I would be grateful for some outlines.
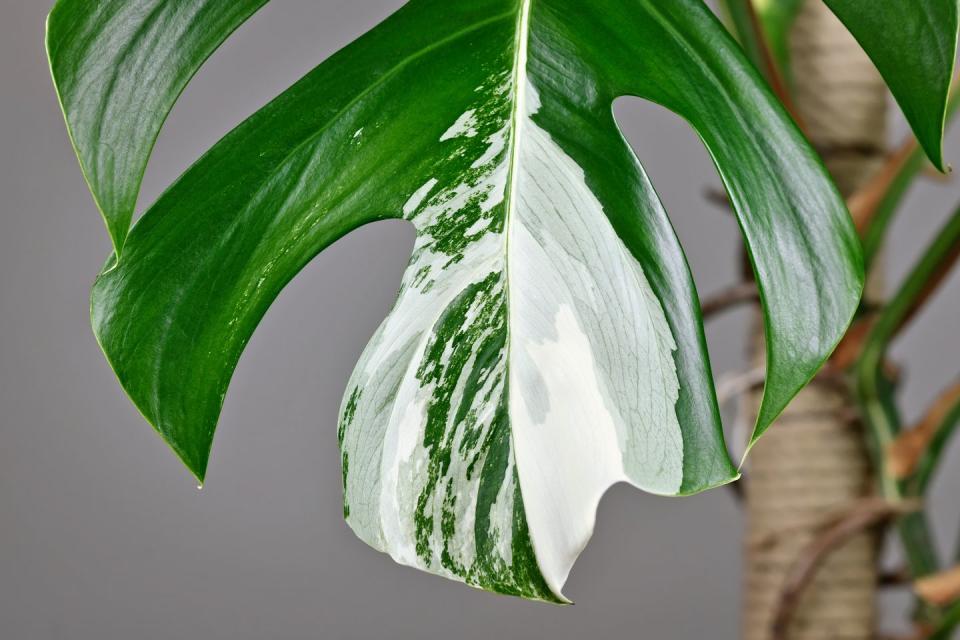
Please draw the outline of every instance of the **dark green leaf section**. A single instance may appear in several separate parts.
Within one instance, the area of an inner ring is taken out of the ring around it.
[[[942,146],[947,104],[956,56],[959,21],[958,0],[887,0],[880,2],[861,0],[825,0],[827,4],[861,44],[884,78],[931,161],[940,169],[944,169]]]
[[[59,0],[49,15],[47,27],[48,56],[69,131],[86,180],[105,221],[116,251],[121,252],[133,214],[142,178],[155,141],[168,114],[186,84],[212,52],[267,0]]]
[[[462,112],[461,104],[483,80],[484,62],[504,53],[488,46],[503,43],[481,35],[509,24],[513,16],[491,11],[484,3],[461,3],[444,11],[445,20],[432,20],[434,7],[404,9],[385,24],[324,63],[228,135],[193,166],[153,205],[131,232],[119,265],[111,261],[94,285],[91,299],[93,326],[106,356],[133,401],[199,479],[205,474],[214,431],[230,377],[249,337],[280,290],[315,254],[352,229],[369,222],[399,216],[410,193],[422,185],[421,177],[442,158],[435,143]]]
[[[252,331],[277,293],[313,256],[348,231],[369,221],[399,215],[407,196],[421,185],[444,129],[460,115],[467,96],[479,83],[484,60],[498,54],[483,49],[483,30],[512,23],[517,9],[514,2],[420,2],[411,3],[381,26],[323,64],[215,146],[156,203],[131,233],[122,261],[105,269],[92,292],[93,321],[103,348],[131,398],[196,474],[203,477],[216,422],[231,373]],[[563,0],[535,0],[530,64],[543,66],[541,91],[564,94],[537,119],[584,169],[616,229],[649,273],[679,344],[676,359],[683,387],[677,409],[687,436],[684,491],[693,492],[729,477],[695,292],[682,251],[649,182],[622,140],[592,134],[582,122],[600,122],[613,131],[610,103],[618,95],[636,95],[661,103],[687,119],[705,141],[731,194],[753,260],[765,304],[770,370],[758,436],[813,374],[842,335],[860,291],[858,247],[844,208],[812,152],[705,5],[693,0],[671,3],[606,0],[589,5]],[[551,57],[552,39],[579,52],[580,60]],[[96,79],[79,73],[73,84],[93,83]]]

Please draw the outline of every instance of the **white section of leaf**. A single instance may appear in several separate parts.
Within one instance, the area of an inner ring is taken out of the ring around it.
[[[403,207],[403,213],[405,217],[409,218],[409,216],[419,209],[423,202],[439,181],[435,178],[431,178],[415,192],[410,197]]]
[[[517,371],[511,375],[511,396],[513,436],[528,523],[542,573],[551,589],[559,595],[572,565],[592,533],[598,500],[610,485],[626,480],[617,434],[616,420],[607,406],[590,343],[571,307],[565,306],[552,318],[539,318],[551,324],[536,327],[538,318],[519,319],[515,327],[514,350],[520,350],[519,342],[524,342],[524,356],[514,355]],[[545,415],[527,404],[532,399],[545,405]],[[544,336],[538,340],[520,337],[528,334]]]
[[[511,127],[507,127],[494,137],[486,152],[473,163],[471,168],[479,168],[489,163],[502,153],[510,136]]]
[[[412,399],[406,406],[398,404],[390,423],[392,428],[387,428],[381,477],[380,521],[384,540],[391,555],[397,562],[415,566],[418,562],[415,546],[415,529],[413,523],[408,517],[411,503],[415,504],[416,499],[422,490],[426,479],[423,472],[427,457],[427,453],[420,444],[418,437],[422,431],[421,426],[424,419],[426,398],[415,399],[417,390],[416,380],[408,376],[403,381],[397,398],[408,397]],[[407,474],[401,467],[401,461],[406,462]]]
[[[479,134],[476,128],[477,123],[475,119],[476,110],[470,109],[462,114],[454,124],[441,136],[440,141],[444,141],[458,137],[463,137],[472,138]]]
[[[582,169],[529,117],[522,120],[514,178],[513,214],[509,222],[510,394],[512,429],[518,471],[531,535],[543,575],[558,596],[573,563],[593,532],[596,509],[604,492],[618,481],[628,481],[652,493],[677,494],[682,482],[683,442],[675,407],[680,389],[672,353],[676,347],[663,311],[640,266],[617,235],[587,183]],[[526,93],[537,96],[532,85]]]

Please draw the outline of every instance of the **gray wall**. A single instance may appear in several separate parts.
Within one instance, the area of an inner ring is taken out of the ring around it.
[[[285,290],[254,338],[240,364],[226,403],[206,487],[201,491],[124,397],[92,338],[87,315],[87,289],[109,250],[108,240],[75,163],[48,76],[41,39],[48,0],[0,0],[0,637],[13,640],[82,639],[324,639],[647,638],[734,638],[737,630],[741,519],[737,506],[724,489],[689,499],[656,498],[623,488],[614,489],[601,505],[597,534],[573,572],[567,591],[579,604],[563,609],[489,595],[402,567],[358,542],[343,523],[335,423],[340,396],[355,359],[391,303],[412,244],[411,229],[394,222],[363,229],[327,251]],[[177,105],[148,170],[142,202],[147,204],[196,157],[249,113],[400,4],[399,0],[274,0],[215,55]],[[695,135],[673,117],[639,101],[621,101],[616,111],[671,210],[704,293],[734,281],[738,232],[732,218],[705,203],[701,191],[719,183]],[[897,347],[909,365],[905,401],[912,415],[957,368],[960,278],[954,277],[936,305]],[[890,249],[892,271],[899,275],[960,196],[960,185],[926,183],[915,192]],[[734,314],[711,325],[709,338],[718,372],[742,366],[743,316]],[[945,543],[955,528],[958,506],[950,491],[960,484],[955,450],[951,469],[936,491],[937,526]],[[960,159],[960,134],[948,143],[948,158]]]

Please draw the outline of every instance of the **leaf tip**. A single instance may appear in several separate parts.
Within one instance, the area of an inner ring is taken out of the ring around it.
[[[110,219],[104,216],[104,220],[110,237],[113,248],[115,264],[119,263],[128,233],[128,225],[123,225],[113,224]]]
[[[98,305],[97,290],[102,278],[118,266],[118,253],[113,253],[108,259],[93,288],[90,299],[90,319],[95,340],[124,392],[142,417],[154,430],[194,477],[201,489],[204,485],[212,444],[212,435],[189,449],[183,446],[170,434],[170,430],[165,428],[157,412],[135,392],[128,379],[122,374],[107,345],[104,333],[105,322],[102,307]]]
[[[197,482],[197,490],[202,491],[205,486],[206,475],[209,459],[209,451],[192,454],[183,451],[162,433],[161,436],[164,441],[177,456]]]
[[[943,128],[934,138],[923,137],[920,141],[921,145],[929,160],[936,170],[946,175],[952,173],[952,166],[945,162],[943,150]]]

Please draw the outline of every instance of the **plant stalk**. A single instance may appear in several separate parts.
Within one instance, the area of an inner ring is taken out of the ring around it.
[[[868,640],[875,638],[878,537],[872,530],[855,534],[829,553],[792,607],[787,628],[776,628],[776,622],[783,619],[781,597],[800,561],[822,533],[813,523],[858,504],[873,491],[873,466],[865,445],[862,425],[843,417],[855,414],[854,398],[846,390],[823,380],[815,380],[788,408],[778,422],[754,448],[746,472],[747,540],[761,539],[778,529],[793,531],[765,547],[748,546],[745,555],[745,582],[743,630],[744,640],[822,640],[829,638]],[[791,37],[793,102],[810,140],[821,153],[842,194],[849,196],[859,190],[883,165],[886,154],[887,93],[884,83],[855,40],[820,0],[807,0],[798,15]],[[763,346],[759,318],[751,337],[754,364],[762,364]],[[879,277],[868,285],[867,300],[879,300],[883,285]],[[754,415],[759,403],[759,393],[745,400],[744,409]]]

